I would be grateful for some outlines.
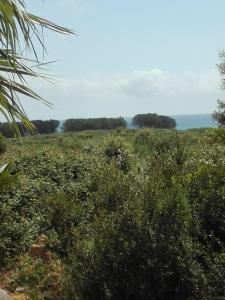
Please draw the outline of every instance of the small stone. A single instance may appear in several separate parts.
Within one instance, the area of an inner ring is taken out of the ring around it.
[[[25,291],[25,287],[17,287],[15,292],[17,293],[21,293]]]
[[[1,289],[0,290],[0,300],[12,300],[12,299],[5,290]]]

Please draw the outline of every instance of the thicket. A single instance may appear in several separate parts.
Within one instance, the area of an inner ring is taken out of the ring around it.
[[[172,129],[176,127],[176,121],[172,118],[171,117],[154,114],[149,113],[147,114],[139,114],[134,116],[132,120],[133,125],[141,128],[145,127],[154,128],[163,128]]]
[[[0,134],[0,155],[4,153],[5,153],[6,149],[7,149],[7,145],[6,140],[2,134]]]
[[[225,297],[225,287],[224,283],[225,269],[225,149],[223,144],[212,142],[216,131],[204,132],[205,144],[198,143],[194,134],[188,144],[184,137],[178,134],[169,146],[165,132],[158,135],[153,131],[139,130],[129,137],[125,132],[116,132],[92,147],[88,143],[82,150],[83,144],[69,148],[56,144],[54,150],[43,146],[30,154],[26,145],[27,151],[19,151],[20,157],[16,158],[12,164],[11,174],[17,174],[17,183],[9,188],[5,187],[4,192],[0,194],[0,266],[6,266],[28,251],[34,240],[42,234],[47,236],[47,247],[51,251],[53,259],[48,262],[32,260],[25,255],[21,263],[21,268],[16,280],[20,286],[28,287],[31,294],[39,294],[41,300],[48,291],[48,299],[92,299],[141,299],[165,300],[214,299]],[[153,136],[158,136],[158,143],[166,146],[162,152],[156,146],[144,156],[136,143],[151,143]],[[61,275],[58,295],[49,283],[53,269],[58,270],[55,276]]]
[[[40,120],[35,120],[31,122],[35,127],[37,133],[42,134],[44,134],[55,133],[57,128],[58,127],[60,122],[57,120],[50,120],[46,121]]]
[[[117,128],[122,127],[126,128],[126,123],[124,119],[121,117],[119,118],[99,118],[79,119],[69,119],[65,121],[64,128],[65,132],[73,131],[92,130],[108,130]]]
[[[48,120],[46,121],[38,120],[31,121],[35,127],[33,133],[34,134],[38,134],[36,133],[43,134],[47,134],[56,132],[56,128],[58,127],[59,123],[59,121],[57,120]],[[13,138],[14,136],[12,129],[12,128],[9,123],[5,122],[4,123],[0,123],[0,133],[7,138]],[[25,136],[30,134],[22,124],[18,122],[17,125],[18,125],[18,129],[20,133],[21,136]]]

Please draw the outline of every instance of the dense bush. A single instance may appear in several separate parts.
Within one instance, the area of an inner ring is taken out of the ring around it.
[[[177,127],[176,126],[176,122],[173,118],[165,116],[163,116],[155,114],[147,113],[149,114],[139,114],[134,116],[132,120],[133,125],[139,127],[161,128],[165,128],[169,129]]]
[[[32,121],[32,122],[36,129],[37,133],[43,134],[54,133],[56,132],[56,128],[58,127],[60,122],[57,120],[51,120],[47,121],[39,120]]]
[[[9,124],[10,123],[3,122],[5,123],[0,123],[0,132],[4,137],[8,138],[12,138],[14,135],[12,129]]]
[[[1,133],[0,135],[0,154],[3,154],[6,150],[7,146],[6,141],[3,135]]]
[[[105,140],[104,151],[104,153],[107,159],[107,162],[114,162],[119,168],[125,172],[129,171],[130,166],[128,150],[129,148],[125,140],[119,137],[110,136],[109,138]]]
[[[160,161],[152,156],[141,173],[132,172],[127,176],[111,168],[109,172],[105,172],[100,175],[98,188],[93,197],[98,204],[98,216],[90,223],[78,226],[79,233],[71,259],[70,266],[71,275],[68,298],[87,299],[208,299],[225,296],[224,279],[225,266],[223,237],[225,205],[222,194],[224,184],[221,176],[225,173],[223,169],[218,170],[209,168],[207,162],[221,165],[221,155],[224,164],[223,149],[215,148],[213,152],[209,147],[187,149],[171,147],[170,152],[164,153]],[[204,154],[204,159],[197,162],[193,166],[193,161]],[[220,153],[219,157],[213,154]],[[218,191],[218,196],[213,194]],[[215,178],[213,183],[211,178]]]
[[[219,109],[212,114],[213,119],[217,122],[220,127],[224,127],[225,125],[225,102],[220,100],[217,101],[218,105],[218,108],[216,109]]]
[[[168,149],[176,144],[177,140],[175,134],[165,134],[161,132],[160,134],[155,134],[151,129],[145,128],[137,131],[137,133],[135,136],[134,143],[134,147],[136,151],[145,155],[154,152],[162,152]]]
[[[120,117],[121,118],[105,118],[75,119],[69,119],[65,121],[64,128],[65,132],[72,131],[91,130],[98,130],[102,129],[107,130],[113,129],[121,127],[126,127],[126,123],[124,119]]]
[[[132,132],[118,131],[107,137],[91,133],[68,134],[63,136],[64,142],[58,146],[58,140],[54,135],[54,147],[45,145],[49,138],[38,137],[38,142],[42,141],[41,151],[37,150],[34,138],[25,139],[26,145],[10,144],[14,152],[9,151],[2,155],[13,160],[11,172],[17,174],[18,180],[10,189],[6,187],[0,198],[0,262],[1,268],[27,252],[30,246],[38,236],[44,234],[48,237],[46,245],[56,263],[55,268],[61,270],[65,269],[64,278],[60,278],[59,291],[48,289],[48,285],[54,275],[54,262],[34,261],[27,258],[22,267],[18,279],[20,285],[30,286],[32,291],[53,300],[59,292],[59,299],[93,299],[127,299],[184,300],[197,299],[208,300],[225,296],[224,280],[225,276],[225,180],[225,149],[223,144],[198,143],[198,135],[188,133],[187,139],[182,135],[178,137],[172,132],[145,129]],[[137,145],[150,145],[155,150],[144,156]],[[207,141],[209,133],[205,132],[201,138]],[[132,147],[133,142],[137,147],[134,154]],[[77,141],[82,144],[77,148]],[[66,146],[69,139],[70,147]]]
[[[211,139],[213,143],[224,144],[225,144],[225,128],[221,127],[222,128],[211,129],[208,134],[210,139]]]
[[[53,204],[55,200],[52,203],[48,198],[61,192],[72,194],[79,199],[83,199],[85,195],[83,189],[85,190],[85,181],[82,186],[83,175],[92,164],[88,165],[85,159],[76,158],[76,160],[72,159],[68,160],[54,154],[41,151],[35,154],[29,154],[14,162],[11,172],[20,174],[17,183],[0,194],[0,266],[4,265],[7,260],[14,257],[27,250],[32,243],[39,234],[53,229],[57,232],[57,226],[51,227],[51,221],[54,225],[54,215],[57,211],[57,207]],[[62,208],[67,204],[64,200],[64,204],[58,207]],[[66,226],[62,223],[62,229]],[[67,251],[65,248],[61,253]],[[55,212],[52,211],[52,205]],[[46,203],[50,204],[46,207]]]
[[[45,121],[41,120],[34,120],[32,122],[35,127],[35,129],[33,133],[37,133],[44,134],[57,132],[56,131],[57,126],[58,128],[59,122],[60,121],[54,120]],[[6,123],[0,123],[0,133],[2,133],[2,135],[8,138],[10,138],[14,137],[14,134],[11,127],[10,127],[9,123],[5,122]],[[20,123],[18,121],[17,125],[21,136],[25,136],[29,134],[28,133],[24,126]]]
[[[18,286],[22,286],[29,298],[22,295],[18,295],[19,299],[26,299],[39,300],[46,299],[63,300],[63,287],[64,271],[64,267],[61,261],[55,257],[51,257],[48,261],[44,261],[39,258],[32,258],[27,255],[21,257],[18,265],[18,269],[14,273],[14,277],[11,283],[11,289],[15,291]]]
[[[89,200],[95,205],[96,216],[87,223],[80,223],[76,230],[78,234],[74,244],[74,249],[70,257],[69,272],[70,276],[68,290],[68,299],[109,299],[211,299],[211,297],[224,295],[223,277],[224,273],[224,260],[220,257],[212,256],[212,246],[205,250],[205,243],[198,238],[201,229],[193,231],[196,221],[195,206],[190,203],[185,191],[175,183],[169,185],[162,180],[163,170],[156,170],[151,163],[151,169],[146,169],[146,176],[134,174],[124,175],[112,167],[107,175],[106,169],[98,178],[98,189]],[[198,214],[200,223],[202,219]]]

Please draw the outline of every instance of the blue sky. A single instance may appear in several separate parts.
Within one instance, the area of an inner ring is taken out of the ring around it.
[[[219,87],[220,81],[216,67],[218,60],[218,51],[225,48],[225,23],[224,18],[225,2],[221,0],[191,0],[187,1],[179,0],[85,0],[52,0],[40,1],[32,0],[29,6],[31,11],[58,23],[74,29],[78,35],[74,37],[61,37],[53,33],[45,32],[45,39],[48,52],[46,59],[50,61],[56,59],[60,61],[51,66],[52,73],[57,75],[55,85],[39,82],[33,84],[34,88],[54,104],[54,109],[49,109],[39,104],[24,104],[31,118],[55,118],[62,119],[72,117],[123,116],[131,116],[137,113],[152,112],[163,114],[177,114],[210,113],[216,108],[216,100],[224,96]]]

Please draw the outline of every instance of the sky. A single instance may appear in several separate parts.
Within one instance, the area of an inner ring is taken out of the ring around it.
[[[39,81],[30,83],[33,88],[54,105],[51,109],[39,103],[35,103],[30,100],[22,101],[30,119],[47,119],[54,118],[59,119],[85,117],[105,117],[132,116],[138,113],[155,113],[167,115],[212,113],[216,108],[218,98],[223,99],[224,93],[220,88],[220,78],[216,65],[219,61],[218,51],[225,49],[225,0],[219,0],[156,0],[49,0],[43,1],[31,0],[29,4],[29,10],[34,13],[57,23],[75,30],[76,35],[64,37],[57,34],[45,31],[45,43],[49,53],[45,56],[46,61],[57,61],[47,66],[54,77],[54,83]]]

